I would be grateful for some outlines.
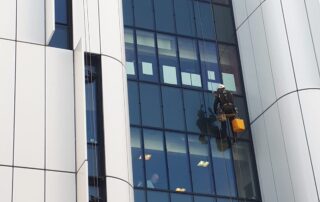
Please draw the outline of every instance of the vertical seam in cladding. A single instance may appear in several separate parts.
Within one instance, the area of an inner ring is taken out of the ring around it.
[[[307,5],[305,0],[304,0],[305,10],[308,22],[308,25],[309,29],[312,42],[312,44],[314,55],[316,60],[319,77],[320,77],[319,60],[318,62],[317,53],[315,47],[313,33],[312,35],[312,30],[309,16],[308,11]]]
[[[304,129],[305,137],[308,149],[309,157],[310,162],[311,164],[313,175],[315,186],[317,193],[318,201],[320,201],[318,187],[317,189],[317,184],[315,175],[314,168],[312,160],[311,155],[308,138],[307,135],[305,123],[304,119],[303,114],[300,97],[299,93],[297,92],[299,102],[301,117],[302,115],[302,120]],[[294,76],[296,87],[297,91],[298,89],[297,81],[296,77],[293,60],[292,56],[290,43],[289,40],[288,33],[285,16],[284,14],[284,10],[282,0],[280,0],[280,1],[282,12],[284,23],[286,34],[287,41],[290,55],[291,63]]]
[[[256,78],[258,79],[257,69],[256,60],[254,52],[254,50],[252,38],[251,27],[250,22],[248,17],[248,26],[250,37],[251,46],[252,50],[253,59],[255,68]],[[266,132],[267,137],[266,137],[268,148],[268,154],[270,159],[270,163],[272,170],[273,184],[274,182],[275,188],[276,186],[275,182],[274,169],[273,164],[271,158],[270,148],[270,144],[268,138],[268,132]],[[262,108],[262,100],[260,90],[260,86],[258,81],[257,83],[259,94],[260,102]],[[275,189],[276,197],[278,202],[279,200],[277,189]],[[263,120],[264,124],[264,128],[266,129],[266,122],[265,117]],[[246,7],[246,12],[247,10],[247,5]],[[254,12],[250,15],[251,16]]]
[[[15,58],[14,81],[14,99],[13,118],[13,131],[12,135],[13,135],[12,139],[13,143],[11,165],[12,165],[11,174],[12,174],[11,179],[11,202],[13,202],[14,192],[14,163],[15,145],[15,136],[16,118],[16,89],[17,81],[16,83],[17,67],[17,18],[18,8],[17,1],[19,0],[16,0],[16,10],[15,29],[15,39],[14,43],[15,51],[14,49],[15,54]]]

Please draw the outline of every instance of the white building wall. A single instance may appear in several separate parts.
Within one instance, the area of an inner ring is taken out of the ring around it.
[[[261,190],[263,202],[314,202],[319,201],[320,170],[319,157],[319,131],[316,117],[319,112],[320,89],[319,84],[320,80],[319,69],[319,49],[320,45],[319,34],[320,26],[316,23],[319,18],[320,8],[320,2],[311,0],[294,0],[290,1],[284,0],[233,0],[234,14],[247,99]]]
[[[103,1],[97,0],[72,0],[73,6],[73,50],[54,48],[46,46],[48,36],[53,29],[52,22],[53,16],[52,0],[19,0],[15,1],[0,0],[0,92],[1,96],[0,103],[0,202],[55,202],[59,201],[72,202],[89,202],[86,125],[84,58],[84,52],[101,54],[102,61],[104,125],[106,160],[106,182],[108,202],[133,202],[133,194],[130,139],[129,132],[127,85],[124,63],[125,59],[124,52],[122,12],[122,0],[116,0]]]

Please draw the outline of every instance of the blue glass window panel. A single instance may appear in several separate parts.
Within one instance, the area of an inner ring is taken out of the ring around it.
[[[196,19],[197,35],[199,38],[206,39],[210,39],[215,40],[216,37],[214,25],[214,18],[212,9],[212,5],[209,3],[195,1],[194,3],[195,15]]]
[[[194,202],[216,202],[216,200],[215,199],[211,197],[199,196],[195,196],[194,198]]]
[[[140,86],[140,96],[142,119],[142,125],[147,126],[158,127],[162,127],[162,120],[161,105],[161,101],[160,90],[159,86],[150,84],[145,84],[141,83]]]
[[[88,172],[89,176],[96,177],[101,176],[100,167],[101,169],[101,163],[100,165],[101,159],[99,150],[99,146],[95,144],[89,144],[87,145],[88,165]]]
[[[229,0],[212,0],[213,3],[217,3],[221,4],[228,5],[230,4]]]
[[[237,50],[235,46],[225,45],[219,44],[220,65],[222,74],[222,79],[224,84],[228,90],[232,91],[237,94],[242,94],[241,76],[240,71],[240,67],[238,57]]]
[[[68,3],[67,1],[69,0],[55,0],[55,17],[56,23],[67,24],[68,24]]]
[[[202,93],[196,91],[190,90],[183,90],[184,104],[187,128],[187,131],[199,133],[205,129],[206,128],[202,126],[203,120],[203,115],[206,116],[204,103],[202,95]]]
[[[133,0],[134,2],[134,6],[135,22],[135,26],[137,27],[153,29],[154,27],[154,16],[153,9],[152,0]]]
[[[146,174],[146,180],[147,182],[146,187],[152,189],[152,188],[161,189],[167,189],[168,187],[166,168],[166,162],[164,148],[164,140],[163,133],[160,131],[143,129],[144,141],[145,154]]]
[[[70,30],[68,26],[56,24],[55,30],[51,40],[49,46],[54,47],[68,49],[70,48],[70,41],[69,36]]]
[[[174,0],[175,13],[176,21],[177,33],[179,34],[191,36],[195,36],[196,34],[194,15],[193,4],[193,0]]]
[[[132,27],[133,23],[133,4],[132,0],[123,0],[123,10],[124,24],[127,25],[131,25]]]
[[[132,29],[126,28],[124,30],[125,40],[125,44],[126,62],[126,67],[127,77],[136,79],[137,78],[136,59],[135,49],[134,34]]]
[[[137,83],[132,81],[128,81],[128,88],[129,104],[130,124],[140,125],[140,113],[139,96],[138,85]]]
[[[130,131],[131,133],[131,140],[132,158],[133,176],[133,180],[134,186],[139,187],[144,187],[145,181],[144,177],[143,164],[143,156],[141,138],[141,130],[138,128],[134,128],[132,126]]]
[[[234,25],[231,8],[223,6],[215,5],[214,6],[214,13],[216,25],[216,29],[218,41],[231,43],[235,43],[236,41],[235,30]]]
[[[206,112],[207,133],[208,134],[212,136],[217,137],[219,134],[220,123],[221,122],[217,121],[216,116],[214,113],[213,105],[214,103],[214,97],[212,93],[204,93]]]
[[[155,46],[155,38],[153,33],[149,32],[142,31],[138,31],[136,32],[137,36],[137,44],[138,56],[139,76],[140,80],[158,82],[158,73],[157,60]]]
[[[237,106],[238,112],[238,116],[243,119],[244,119],[246,130],[245,132],[238,134],[239,139],[240,138],[244,138],[248,139],[250,136],[250,129],[249,131],[250,123],[249,118],[248,116],[246,103],[244,98],[236,96],[234,96],[234,101],[236,108]]]
[[[201,81],[200,70],[199,63],[197,55],[197,48],[196,41],[191,39],[183,38],[178,38],[179,53],[181,72],[182,84],[191,86],[200,87],[202,86]]]
[[[145,192],[141,190],[135,189],[134,192],[134,201],[137,202],[143,202],[147,201],[145,199]]]
[[[175,85],[179,84],[180,82],[179,72],[178,65],[177,51],[176,44],[176,38],[173,36],[161,34],[157,34],[158,53],[159,57],[159,63],[161,71],[161,79],[163,83]]]
[[[218,197],[217,202],[237,202],[239,201],[228,199],[223,199],[219,198]]]
[[[163,104],[164,124],[165,128],[179,130],[185,131],[185,123],[183,107],[182,98],[182,94],[181,90],[176,88],[170,87],[162,87],[162,98]]]
[[[211,146],[212,159],[215,179],[216,191],[217,195],[231,196],[234,197],[236,196],[236,183],[235,176],[233,168],[233,160],[232,162],[230,147],[228,143],[223,141],[219,139],[212,138],[210,142]]]
[[[239,141],[238,140],[237,144],[233,144],[232,149],[233,147],[233,154],[234,164],[237,180],[238,195],[242,198],[253,199],[259,199],[259,189],[256,172],[255,168],[256,168],[255,162],[254,162],[252,154],[252,150],[250,144],[251,143]]]
[[[184,194],[172,194],[170,195],[171,199],[171,202],[193,202],[192,197],[192,196]]]
[[[209,156],[209,148],[208,144],[203,144],[203,143],[199,141],[199,136],[197,135],[189,135],[188,138],[189,145],[190,159],[192,175],[193,191],[193,192],[198,193],[213,194],[214,192],[213,175],[211,165],[212,163]]]
[[[174,21],[173,8],[173,4],[172,0],[156,0],[154,1],[155,9],[156,27],[157,30],[167,32],[174,33],[175,29],[174,28]]]
[[[202,75],[204,87],[206,90],[215,91],[216,91],[218,84],[222,83],[221,75],[218,64],[217,57],[217,49],[216,44],[211,42],[205,41],[199,41],[199,46],[200,58],[202,70]]]
[[[192,190],[191,187],[189,160],[187,152],[187,143],[185,134],[175,133],[171,132],[167,132],[166,135],[167,155],[170,180],[169,178],[170,184],[170,189],[174,191],[178,189],[189,192]]]
[[[148,191],[147,194],[147,201],[150,202],[169,202],[169,195],[168,193],[160,192],[152,191]]]
[[[86,65],[86,75],[91,75],[92,77],[91,78],[92,82],[87,82],[85,86],[86,98],[86,114],[87,134],[87,142],[90,143],[98,143],[98,138],[97,140],[98,134],[98,129],[97,122],[98,124],[97,113],[97,94],[96,96],[97,90],[97,79],[92,79],[94,74],[96,74],[96,70],[94,66],[89,67],[91,66]]]

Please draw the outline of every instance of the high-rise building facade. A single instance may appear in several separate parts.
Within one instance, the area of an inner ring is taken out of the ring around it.
[[[317,21],[320,14],[320,4],[317,0],[104,0],[0,0],[0,138],[0,202],[211,202],[267,202],[318,201],[319,161],[317,157],[317,126],[319,70],[318,59],[320,43]],[[212,93],[221,82],[233,93],[240,117],[245,120],[247,130],[238,136],[237,142],[232,143],[231,126],[227,128],[228,140],[219,139],[221,124],[216,119],[213,107],[214,99]]]

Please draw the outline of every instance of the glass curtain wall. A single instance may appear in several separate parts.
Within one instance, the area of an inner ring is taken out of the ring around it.
[[[231,1],[227,0],[123,0],[125,32],[126,64],[128,82],[133,173],[135,192],[135,202],[221,202],[260,201],[260,195],[247,113],[245,95],[244,95]],[[247,131],[239,135],[237,143],[232,144],[230,136],[226,142],[217,138],[220,133],[220,124],[216,119],[213,109],[214,100],[212,93],[221,82],[235,95],[235,102],[239,110],[239,116],[246,121]]]

